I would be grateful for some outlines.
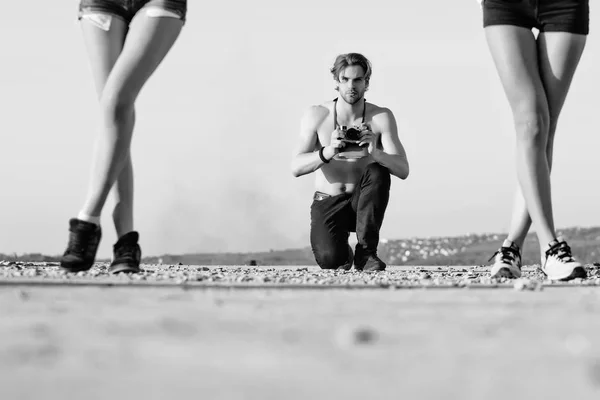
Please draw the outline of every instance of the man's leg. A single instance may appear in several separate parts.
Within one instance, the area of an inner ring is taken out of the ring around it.
[[[341,269],[348,270],[352,267],[353,257],[352,251],[348,243],[349,231],[347,224],[348,220],[351,215],[349,204],[349,196],[345,195],[340,195],[318,200],[314,200],[311,206],[311,227],[310,238],[312,250],[316,261],[319,266],[324,269]]]
[[[375,162],[367,166],[359,184],[354,193],[351,200],[352,208],[356,213],[356,231],[358,242],[355,253],[355,268],[370,271],[384,270],[387,265],[377,257],[377,249],[379,242],[379,232],[383,222],[385,211],[388,205],[391,182],[390,174],[388,169]]]

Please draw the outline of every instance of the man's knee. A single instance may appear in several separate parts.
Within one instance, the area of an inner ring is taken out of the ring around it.
[[[318,265],[323,269],[337,269],[341,267],[351,267],[352,265],[351,253],[347,250],[345,251],[341,249],[332,248],[330,249],[323,249],[318,251],[314,251],[315,259]]]
[[[378,163],[370,163],[366,168],[364,174],[367,181],[381,185],[387,187],[389,187],[391,183],[391,178],[389,170],[385,167]]]

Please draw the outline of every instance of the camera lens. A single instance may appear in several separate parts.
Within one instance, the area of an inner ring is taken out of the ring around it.
[[[360,137],[360,131],[354,128],[349,128],[346,133],[346,137],[351,140],[358,140]]]

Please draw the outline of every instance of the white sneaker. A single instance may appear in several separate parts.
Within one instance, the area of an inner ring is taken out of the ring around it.
[[[487,261],[494,259],[494,263],[491,268],[490,274],[492,278],[496,278],[505,277],[511,279],[521,277],[521,256],[517,245],[509,241],[505,241],[500,249],[494,253],[494,255]]]
[[[565,241],[561,239],[557,239],[548,245],[549,247],[545,253],[545,257],[542,258],[542,270],[550,280],[569,280],[577,278],[586,278],[587,274],[583,265],[575,260],[571,253],[571,249]]]

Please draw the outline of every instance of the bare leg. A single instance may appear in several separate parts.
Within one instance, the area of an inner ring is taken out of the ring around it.
[[[124,166],[119,175],[114,187],[115,205],[112,215],[117,237],[120,237],[134,230],[133,213],[134,187],[133,167],[131,157],[131,152],[129,152]]]
[[[578,35],[562,32],[541,32],[538,39],[538,56],[541,76],[548,103],[550,121],[546,151],[547,159],[550,170],[552,166],[554,140],[559,116],[566,98],[575,72],[585,46],[586,35]],[[516,195],[512,221],[508,239],[514,242],[522,248],[523,243],[531,224],[531,220],[520,190],[518,190]]]
[[[100,99],[109,76],[123,48],[124,43],[128,28],[124,21],[118,18],[113,18],[110,30],[107,32],[97,27],[86,19],[82,19],[82,30],[87,47],[98,97]],[[133,171],[130,153],[123,169],[119,175],[115,188],[116,205],[113,214],[113,218],[118,237],[133,230]]]
[[[537,234],[541,248],[555,239],[555,232],[552,209],[549,169],[546,151],[550,121],[548,103],[539,70],[536,41],[531,31],[524,28],[506,25],[490,26],[485,29],[487,41],[506,94],[512,110],[517,137],[516,146],[517,169],[520,187],[524,197],[527,208],[536,227]]]
[[[160,64],[176,40],[184,22],[173,18],[149,18],[141,11],[132,22],[123,48],[106,81],[101,97],[103,124],[101,133],[98,137],[92,171],[92,180],[83,212],[93,216],[99,216],[112,186],[118,179],[117,194],[123,196],[117,199],[117,204],[113,216],[118,234],[126,233],[132,229],[132,207],[127,204],[133,200],[133,177],[130,165],[130,146],[135,117],[134,108],[135,101],[144,84]]]

